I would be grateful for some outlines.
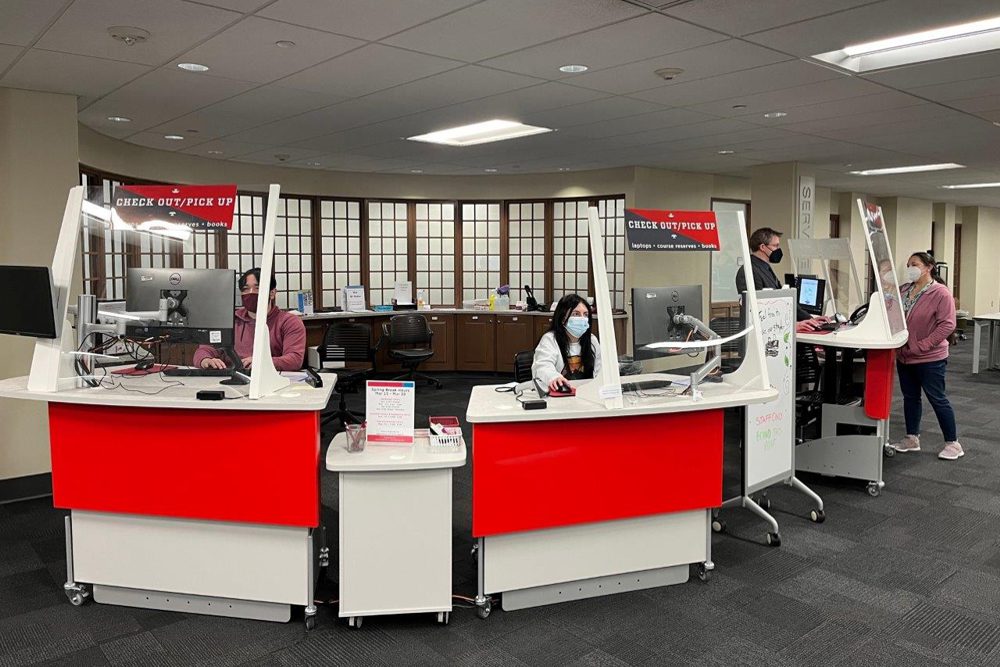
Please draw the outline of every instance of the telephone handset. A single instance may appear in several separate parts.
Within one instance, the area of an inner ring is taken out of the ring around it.
[[[850,316],[849,321],[851,325],[856,325],[864,318],[867,313],[869,306],[868,304],[863,304],[856,309]]]

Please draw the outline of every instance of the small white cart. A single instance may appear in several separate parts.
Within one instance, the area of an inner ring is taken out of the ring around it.
[[[466,464],[466,448],[463,438],[457,446],[443,447],[431,445],[427,436],[418,431],[413,446],[368,445],[363,452],[348,452],[346,433],[340,433],[331,441],[326,458],[327,470],[339,472],[339,616],[348,618],[350,627],[359,628],[365,616],[411,613],[435,613],[439,623],[447,624],[452,607],[452,469]]]

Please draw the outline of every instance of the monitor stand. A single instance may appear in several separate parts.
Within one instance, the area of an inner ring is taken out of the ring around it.
[[[219,381],[223,385],[245,385],[249,384],[249,370],[243,364],[241,359],[232,345],[222,347],[224,353],[228,355],[233,362],[233,373],[229,379]]]

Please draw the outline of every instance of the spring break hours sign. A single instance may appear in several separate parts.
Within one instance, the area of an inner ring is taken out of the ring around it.
[[[680,211],[637,209],[625,210],[626,234],[630,251],[670,251],[719,250],[720,246],[716,215],[711,211]]]
[[[366,386],[366,440],[368,444],[412,445],[414,437],[414,409],[415,383],[411,381],[367,381]]]

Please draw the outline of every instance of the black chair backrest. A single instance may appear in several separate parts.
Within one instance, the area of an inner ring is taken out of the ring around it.
[[[374,351],[371,345],[371,329],[368,324],[360,323],[339,323],[335,322],[328,327],[320,351],[321,358],[325,361],[337,361],[342,362],[361,361],[374,362]]]
[[[818,390],[821,370],[821,367],[814,346],[799,344],[796,351],[796,387],[801,390],[807,388],[813,390]]]
[[[430,344],[432,332],[424,316],[420,314],[406,314],[392,317],[388,324],[389,345],[406,344]]]
[[[514,365],[514,374],[516,382],[525,382],[532,379],[532,367],[534,351],[523,351],[515,354]]]

